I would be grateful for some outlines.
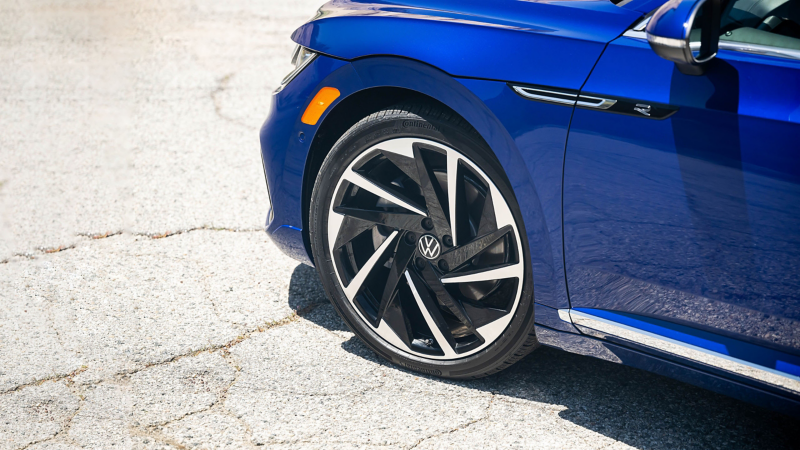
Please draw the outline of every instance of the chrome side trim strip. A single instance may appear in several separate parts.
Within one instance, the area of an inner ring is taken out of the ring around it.
[[[634,25],[630,30],[643,32],[648,24],[652,16],[648,16],[640,21],[640,22]]]
[[[800,377],[793,376],[776,370],[716,352],[642,330],[609,320],[571,309],[558,309],[560,319],[573,323],[582,332],[589,334],[594,331],[613,336],[668,353],[721,369],[759,381],[800,393]]]
[[[719,50],[727,50],[745,53],[784,58],[798,60],[800,60],[800,50],[789,49],[757,44],[752,44],[734,41],[720,40],[718,45]],[[622,36],[636,39],[647,40],[648,36],[644,30],[651,17],[647,17],[625,32]],[[694,50],[699,50],[699,42],[692,42],[689,46]]]
[[[566,93],[562,92],[552,91],[535,88],[518,86],[512,86],[515,92],[525,97],[537,100],[573,106],[576,102],[577,94]],[[573,99],[568,99],[557,97],[556,96],[571,97]]]
[[[555,103],[572,106],[579,106],[600,109],[607,109],[617,103],[617,100],[581,95],[574,93],[522,86],[511,86],[513,90],[524,97],[535,100]]]
[[[577,102],[577,106],[587,107],[605,110],[617,103],[617,100],[594,97],[590,96],[580,95]]]
[[[800,60],[800,50],[789,49],[764,45],[744,43],[733,41],[726,41],[720,40],[719,45],[719,49],[729,50],[738,52],[791,59]]]
[[[628,37],[636,39],[647,40],[647,38],[646,34],[644,30],[640,30],[630,29],[623,33],[623,37]]]
[[[566,322],[572,323],[572,321],[569,313],[570,309],[558,309],[558,314],[560,319]]]

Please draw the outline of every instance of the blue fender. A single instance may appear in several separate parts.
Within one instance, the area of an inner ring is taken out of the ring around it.
[[[520,206],[529,244],[536,302],[554,308],[569,308],[565,291],[560,222],[560,173],[563,162],[563,151],[571,108],[529,101],[518,96],[503,82],[469,79],[456,79],[431,66],[407,59],[392,57],[363,58],[350,63],[322,56],[318,58],[295,80],[295,84],[275,95],[270,114],[261,131],[262,149],[271,198],[280,200],[273,203],[266,230],[283,251],[310,265],[311,258],[303,241],[302,230],[306,225],[302,217],[303,179],[314,174],[307,174],[309,150],[319,128],[336,111],[340,102],[358,92],[371,88],[392,87],[413,90],[434,98],[459,114],[473,126],[491,148],[506,173]],[[323,115],[318,125],[302,124],[300,116],[315,92],[325,85],[340,89],[341,95]],[[521,111],[523,114],[508,116],[507,111]],[[525,145],[525,153],[520,150],[518,143]],[[534,183],[532,174],[541,174]]]
[[[564,277],[561,256],[560,226],[556,237],[549,232],[545,213],[537,187],[534,183],[524,157],[516,143],[515,137],[510,134],[503,122],[485,102],[498,91],[511,91],[504,83],[478,80],[457,80],[431,66],[407,59],[388,57],[374,57],[353,61],[352,65],[361,80],[362,88],[395,87],[413,90],[434,98],[453,110],[471,124],[487,143],[505,171],[519,203],[529,243],[536,296],[536,301],[554,307],[568,307],[563,281]],[[524,104],[536,104],[510,94]],[[557,150],[563,156],[563,144]],[[563,119],[565,126],[568,119],[568,113]],[[569,112],[569,108],[564,108],[564,112]]]
[[[294,32],[292,38],[295,42],[321,53],[348,60],[377,55],[401,56],[434,65],[453,76],[509,81],[574,89],[580,88],[608,42],[616,38],[642,16],[642,12],[618,7],[608,0],[558,1],[462,0],[457,2],[442,0],[405,0],[402,5],[376,1],[335,0],[322,6],[315,17]]]

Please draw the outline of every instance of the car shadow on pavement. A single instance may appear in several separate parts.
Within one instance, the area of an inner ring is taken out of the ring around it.
[[[505,371],[479,380],[455,381],[414,373],[388,362],[374,353],[355,336],[340,344],[345,351],[392,369],[435,381],[493,393],[497,399],[512,401],[524,408],[527,402],[534,406],[549,405],[550,411],[557,411],[560,418],[636,448],[661,449],[690,448],[767,448],[771,449],[796,448],[800,438],[800,422],[792,418],[722,395],[642,370],[543,346]],[[288,304],[295,310],[312,304],[328,303],[315,269],[300,264],[291,275]],[[303,318],[332,331],[350,331],[331,309],[327,314],[308,314]]]

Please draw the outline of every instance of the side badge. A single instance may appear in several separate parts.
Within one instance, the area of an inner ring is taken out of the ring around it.
[[[651,107],[650,105],[644,104],[638,104],[638,102],[635,106],[634,110],[644,115],[645,116],[650,117]]]

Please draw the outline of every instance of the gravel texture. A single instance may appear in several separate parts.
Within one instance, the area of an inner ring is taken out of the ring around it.
[[[290,32],[314,13],[319,1],[201,0],[100,2],[84,0],[0,1],[0,117],[4,117],[0,141],[0,449],[72,450],[86,449],[559,448],[797,448],[799,426],[795,420],[719,395],[642,371],[544,347],[509,370],[481,381],[453,382],[411,373],[382,361],[347,330],[325,298],[315,271],[282,255],[261,231],[268,204],[260,161],[257,132],[276,84],[289,68]]]

